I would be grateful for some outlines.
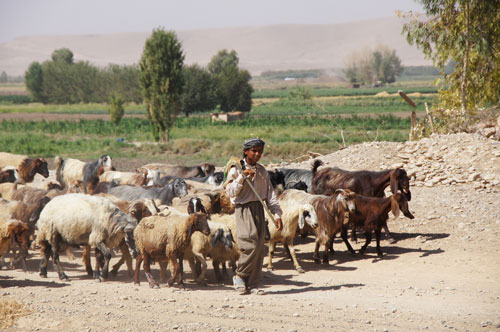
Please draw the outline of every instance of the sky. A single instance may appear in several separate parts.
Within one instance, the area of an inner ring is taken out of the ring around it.
[[[146,32],[162,26],[168,30],[186,30],[243,26],[252,26],[282,24],[331,24],[394,16],[394,10],[423,12],[422,6],[414,0],[0,0],[0,43],[7,42],[17,37],[43,35],[102,34],[120,32]]]

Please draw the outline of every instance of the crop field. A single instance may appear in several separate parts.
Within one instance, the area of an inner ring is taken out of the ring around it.
[[[126,115],[117,127],[108,119],[107,104],[46,105],[33,103],[0,102],[0,113],[14,113],[15,117],[2,120],[0,124],[0,150],[14,153],[40,156],[50,159],[57,155],[88,160],[93,160],[106,153],[113,157],[134,160],[139,162],[152,161],[189,164],[205,161],[222,166],[229,156],[240,153],[242,141],[251,136],[259,136],[267,142],[263,163],[290,161],[311,154],[328,154],[352,144],[368,141],[407,141],[410,125],[409,117],[411,109],[395,92],[380,88],[361,95],[342,96],[341,89],[331,88],[309,100],[291,100],[286,98],[254,99],[254,107],[244,120],[231,123],[211,123],[209,114],[197,113],[190,116],[179,115],[171,133],[171,141],[164,143],[155,143],[151,131],[151,126],[145,115],[144,106],[139,104],[129,104],[125,106]],[[435,94],[425,88],[415,88],[411,96],[417,105],[416,111],[421,114],[425,113],[424,102],[433,105]],[[23,119],[22,114],[38,115],[37,121]],[[43,114],[58,114],[55,121],[45,120]],[[90,115],[99,115],[100,119],[91,118]]]

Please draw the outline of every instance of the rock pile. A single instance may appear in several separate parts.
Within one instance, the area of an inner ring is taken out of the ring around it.
[[[403,143],[385,142],[371,142],[354,145],[331,154],[319,157],[327,167],[337,167],[349,170],[382,170],[391,168],[404,167],[412,181],[412,185],[432,187],[438,185],[454,185],[468,183],[473,185],[475,189],[496,192],[500,192],[500,142],[493,139],[489,139],[477,134],[459,133],[447,135],[436,135],[417,141],[408,141]],[[288,165],[281,167],[311,168],[312,159],[306,162]]]

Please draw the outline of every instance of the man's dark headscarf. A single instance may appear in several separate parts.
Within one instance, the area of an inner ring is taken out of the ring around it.
[[[264,147],[265,143],[264,141],[258,138],[250,138],[245,141],[243,145],[243,150],[247,150],[253,147],[261,146]]]

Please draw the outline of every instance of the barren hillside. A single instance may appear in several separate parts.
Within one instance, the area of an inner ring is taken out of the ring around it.
[[[320,25],[282,25],[177,31],[185,52],[187,64],[197,63],[205,66],[220,49],[235,49],[240,57],[240,65],[255,75],[267,70],[310,69],[338,68],[343,66],[344,57],[353,51],[383,43],[396,50],[405,66],[430,64],[416,48],[409,45],[401,34],[403,21],[395,17],[338,24]],[[146,39],[152,32],[146,32],[128,32],[112,34],[92,35],[27,36],[0,44],[0,71],[5,71],[10,75],[22,75],[32,61],[44,61],[48,59],[53,50],[64,47],[70,48],[74,53],[76,60],[84,60],[103,67],[109,63],[122,64],[138,63]]]

